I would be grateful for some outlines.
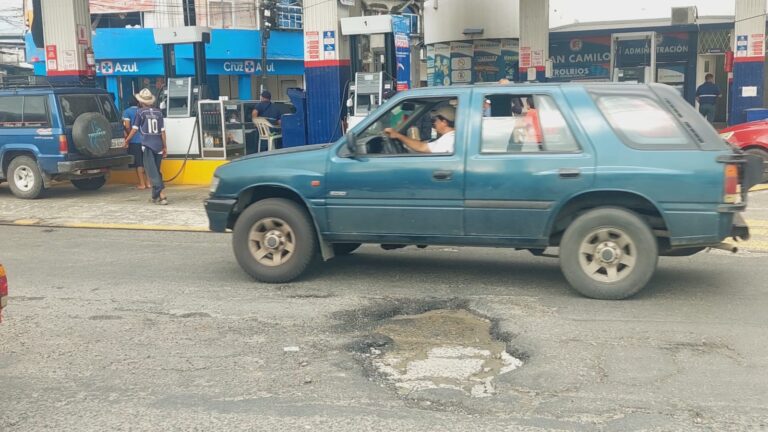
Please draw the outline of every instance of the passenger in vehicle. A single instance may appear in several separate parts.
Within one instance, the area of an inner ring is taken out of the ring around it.
[[[443,106],[432,113],[432,124],[439,137],[433,141],[420,141],[409,137],[391,128],[387,128],[383,131],[389,138],[398,140],[410,149],[418,153],[453,153],[455,140],[455,108],[452,106]]]
[[[539,121],[538,111],[535,106],[534,99],[532,96],[528,96],[526,100],[528,107],[524,120],[527,133],[527,142],[541,144],[543,141],[542,133]]]

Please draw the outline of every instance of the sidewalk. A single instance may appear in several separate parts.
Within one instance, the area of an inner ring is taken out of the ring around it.
[[[99,190],[92,192],[81,191],[68,184],[57,185],[48,190],[43,198],[36,200],[17,199],[11,193],[6,182],[0,185],[0,224],[70,227],[93,228],[195,231],[208,231],[208,223],[202,202],[208,195],[208,187],[196,186],[169,186],[166,190],[170,205],[164,206],[150,204],[150,190],[139,190],[127,185],[107,185]]]
[[[55,186],[47,191],[45,197],[37,200],[16,199],[10,191],[6,182],[0,185],[0,224],[90,228],[182,231],[208,231],[208,222],[202,202],[208,197],[208,186],[172,185],[166,189],[169,199],[169,206],[160,206],[149,203],[150,194],[149,190],[139,190],[127,185],[107,185],[98,191],[90,192],[81,191],[66,183]],[[753,189],[745,218],[757,226],[755,232],[761,239],[762,249],[768,250],[767,239],[761,234],[768,234],[768,184],[763,184]]]

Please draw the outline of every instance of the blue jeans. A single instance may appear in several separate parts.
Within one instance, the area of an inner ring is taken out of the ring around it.
[[[715,113],[716,108],[714,104],[708,104],[704,103],[706,104],[700,104],[699,106],[699,110],[700,114],[706,118],[710,123],[713,123],[714,119]]]
[[[144,168],[150,180],[152,188],[152,199],[158,199],[160,196],[160,192],[165,188],[160,170],[161,163],[163,158],[161,153],[156,153],[148,147],[143,147],[143,162]]]

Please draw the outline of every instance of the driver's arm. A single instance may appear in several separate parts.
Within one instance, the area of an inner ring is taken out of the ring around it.
[[[392,128],[387,128],[382,132],[392,139],[397,139],[408,147],[412,150],[421,153],[431,153],[427,142],[420,141],[409,137],[400,133]]]

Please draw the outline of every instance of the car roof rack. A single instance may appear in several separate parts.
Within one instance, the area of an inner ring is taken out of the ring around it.
[[[96,87],[96,82],[93,78],[83,77],[77,77],[77,79],[56,79],[52,82],[48,77],[35,75],[8,75],[4,76],[0,75],[0,89],[38,88],[73,87]]]

